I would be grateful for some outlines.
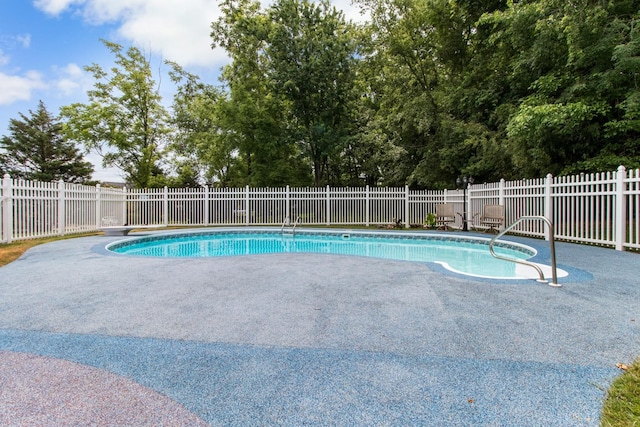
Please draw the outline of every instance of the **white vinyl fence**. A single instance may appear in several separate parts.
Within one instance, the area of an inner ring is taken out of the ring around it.
[[[120,189],[55,182],[49,183],[14,180],[5,174],[1,188],[0,216],[2,220],[0,242],[94,231],[108,225],[218,226],[271,225],[281,226],[287,218],[292,222],[299,218],[300,225],[356,225],[386,227],[399,222],[405,227],[423,225],[428,214],[435,212],[435,204],[453,203],[457,212],[467,211],[477,228],[478,216],[485,204],[501,204],[505,206],[507,226],[523,216],[544,215],[554,222],[556,239],[614,247],[619,250],[640,249],[640,170],[626,170],[622,165],[617,171],[594,174],[515,181],[507,181],[470,185],[467,190],[446,190],[442,191],[412,190],[408,188],[347,187],[217,188],[210,187],[196,188]],[[546,237],[544,223],[521,222],[512,232],[522,235],[542,238]],[[461,218],[457,218],[456,226],[461,228]]]

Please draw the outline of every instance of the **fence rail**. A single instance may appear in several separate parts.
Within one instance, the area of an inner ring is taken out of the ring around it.
[[[286,217],[297,218],[305,225],[345,225],[384,226],[400,223],[407,227],[421,226],[438,203],[452,203],[457,211],[480,212],[485,204],[500,204],[505,206],[507,226],[523,216],[546,216],[554,222],[556,239],[575,242],[611,246],[619,250],[640,249],[640,170],[626,170],[622,165],[617,171],[594,174],[512,181],[505,181],[471,185],[465,190],[411,190],[407,187],[348,187],[212,188],[119,189],[55,182],[51,183],[15,180],[5,174],[0,190],[1,242],[94,231],[106,225],[124,225],[205,226],[280,225]],[[522,222],[511,231],[526,236],[544,238],[546,231],[543,223]],[[462,227],[461,217],[454,226]]]

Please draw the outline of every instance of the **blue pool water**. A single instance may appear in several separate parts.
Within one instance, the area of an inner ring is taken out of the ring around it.
[[[315,253],[360,256],[417,262],[427,262],[438,263],[449,269],[463,274],[495,278],[526,278],[522,274],[522,267],[514,263],[496,259],[489,252],[488,239],[451,237],[446,235],[420,234],[353,232],[319,232],[297,231],[295,236],[284,234],[278,231],[262,231],[228,231],[220,232],[212,231],[156,235],[129,239],[110,244],[107,249],[116,253],[140,256],[159,257],[219,257],[284,253]],[[494,248],[497,253],[511,258],[528,259],[536,254],[535,249],[522,245],[503,242],[498,242]]]

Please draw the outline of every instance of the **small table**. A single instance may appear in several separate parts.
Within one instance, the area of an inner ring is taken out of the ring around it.
[[[456,214],[460,215],[463,226],[462,230],[465,230],[465,222],[467,226],[466,229],[468,231],[477,231],[477,229],[474,224],[475,217],[479,215],[478,213],[473,214],[469,212],[459,212]]]

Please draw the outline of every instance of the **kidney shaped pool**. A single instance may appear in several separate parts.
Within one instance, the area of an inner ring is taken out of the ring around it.
[[[120,254],[151,257],[220,257],[282,253],[312,253],[359,256],[408,261],[437,263],[454,272],[471,276],[500,279],[534,279],[538,277],[534,269],[515,263],[494,258],[489,251],[489,239],[478,237],[465,237],[440,234],[330,230],[296,230],[295,234],[274,230],[257,229],[253,230],[209,230],[203,231],[177,232],[130,238],[112,243],[107,246],[107,250]],[[524,260],[536,256],[536,250],[528,246],[512,242],[498,241],[494,247],[497,254],[511,258]],[[566,276],[566,272],[559,270],[558,276]],[[549,266],[539,265],[545,270],[550,271]]]

